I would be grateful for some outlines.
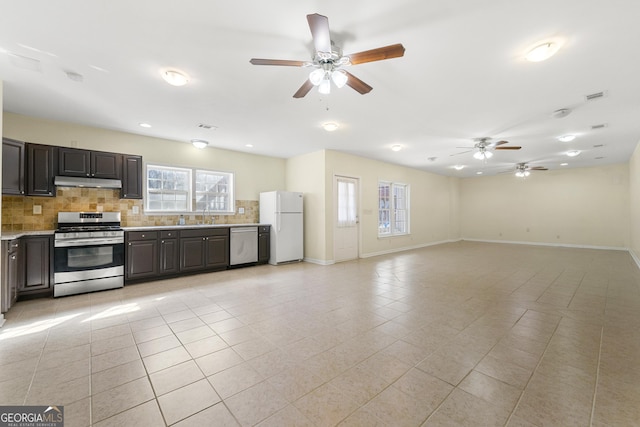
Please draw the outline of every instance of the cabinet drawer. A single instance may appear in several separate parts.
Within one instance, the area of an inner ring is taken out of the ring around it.
[[[132,232],[127,232],[127,240],[130,241],[153,240],[158,238],[158,231],[130,231]]]
[[[180,238],[198,237],[221,236],[229,236],[229,228],[206,228],[204,229],[194,229],[180,230]]]
[[[177,230],[173,230],[169,231],[160,231],[160,238],[162,239],[173,238],[177,238],[179,233]]]

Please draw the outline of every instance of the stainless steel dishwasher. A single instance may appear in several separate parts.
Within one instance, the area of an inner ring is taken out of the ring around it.
[[[232,227],[230,230],[230,265],[237,265],[251,263],[256,263],[258,259],[258,227]]]

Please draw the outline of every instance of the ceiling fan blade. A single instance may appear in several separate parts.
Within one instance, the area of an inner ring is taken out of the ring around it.
[[[454,156],[463,154],[468,153],[473,151],[474,150],[470,150],[461,152],[458,153],[450,154],[450,156]]]
[[[313,88],[313,84],[307,79],[303,84],[293,96],[295,98],[302,98]]]
[[[505,144],[510,143],[507,141],[504,140],[497,142],[494,144],[492,144],[494,147]]]
[[[305,61],[287,60],[266,59],[252,58],[250,61],[251,64],[256,65],[264,65],[287,66],[294,66],[301,67],[305,65]]]
[[[496,147],[493,149],[498,150],[519,150],[523,147],[517,146],[508,146],[504,147],[500,146],[501,147]]]
[[[405,48],[401,43],[379,48],[360,52],[348,55],[349,58],[352,65],[400,57],[404,56]]]
[[[532,167],[528,169],[532,170],[536,170],[543,171],[548,170],[548,168],[540,166],[535,166],[537,167]]]
[[[327,17],[316,13],[307,15],[307,18],[313,39],[316,52],[325,52],[329,53],[332,51],[331,47],[331,43],[329,25]]]
[[[361,94],[365,94],[369,93],[372,89],[372,87],[350,73],[345,71],[348,77],[347,83],[346,84]]]

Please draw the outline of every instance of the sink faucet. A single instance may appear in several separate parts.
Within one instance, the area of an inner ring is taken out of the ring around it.
[[[206,224],[205,218],[205,214],[207,210],[208,206],[206,203],[202,211],[202,219],[201,224]]]
[[[205,206],[202,211],[202,220],[201,224],[208,224],[206,223],[214,224],[214,222],[210,207],[206,203]],[[208,211],[208,215],[207,218],[209,219],[205,219],[205,215],[207,214]]]

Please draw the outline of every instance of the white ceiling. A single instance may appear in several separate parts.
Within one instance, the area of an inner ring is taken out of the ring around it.
[[[189,142],[193,138],[207,139],[215,147],[286,158],[323,149],[332,149],[452,176],[475,176],[477,171],[493,174],[514,168],[518,161],[557,170],[562,162],[578,167],[626,162],[640,139],[640,24],[640,3],[636,0],[467,0],[325,1],[115,0],[34,0],[4,2],[0,16],[0,77],[4,82],[4,111]],[[401,42],[406,47],[405,57],[351,66],[349,71],[375,88],[364,96],[346,86],[322,97],[314,88],[303,100],[291,97],[308,76],[309,68],[250,65],[249,58],[310,60],[313,54],[311,34],[305,16],[313,12],[328,16],[333,40],[348,54]],[[499,151],[487,162],[474,160],[471,153],[457,155],[477,137],[490,137],[524,147],[518,151]],[[563,41],[563,48],[547,62],[529,63],[522,58],[529,47],[552,36]],[[174,67],[188,72],[192,81],[185,87],[170,87],[159,77],[161,67]],[[557,120],[550,114],[559,108],[572,108],[571,115]],[[607,97],[587,103],[584,95],[606,90]],[[340,129],[329,134],[320,126],[329,120],[340,124]],[[561,143],[554,138],[570,132],[579,136],[571,143]],[[82,83],[67,78],[67,70],[82,75]],[[582,150],[580,157],[568,158],[564,153],[572,149]],[[200,122],[218,127],[214,130],[198,129]],[[391,152],[392,144],[402,144],[402,151]],[[590,126],[606,123],[606,128],[592,131]],[[141,129],[140,122],[151,123],[152,129]],[[451,167],[457,164],[467,166],[459,172]]]

